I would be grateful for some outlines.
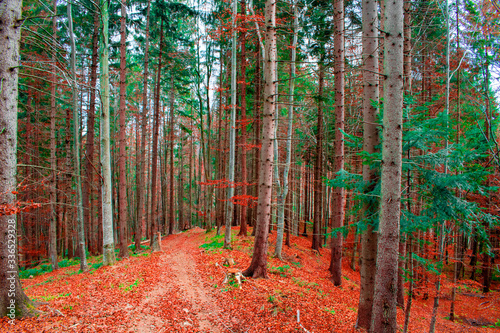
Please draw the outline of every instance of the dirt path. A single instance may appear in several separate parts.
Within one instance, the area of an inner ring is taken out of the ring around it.
[[[207,293],[197,270],[195,261],[191,251],[197,251],[196,244],[187,239],[198,231],[192,231],[188,234],[180,234],[162,239],[162,252],[159,259],[158,272],[159,280],[155,287],[147,293],[139,306],[131,310],[129,332],[167,332],[174,328],[178,331],[201,332],[223,332],[216,322],[221,312],[212,296]],[[182,300],[182,309],[169,307],[164,300],[177,297]],[[168,327],[160,314],[167,311],[170,317],[175,319],[174,327]]]

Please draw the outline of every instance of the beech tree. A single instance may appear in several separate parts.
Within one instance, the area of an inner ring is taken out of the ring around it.
[[[0,317],[8,316],[12,320],[16,318],[33,314],[33,304],[23,291],[19,278],[18,253],[16,244],[17,236],[16,215],[19,211],[17,207],[16,199],[17,187],[16,183],[17,155],[17,112],[19,57],[19,44],[21,29],[21,0],[4,0],[2,4],[0,14],[0,70],[0,82],[2,82],[2,89],[0,89],[0,287]]]

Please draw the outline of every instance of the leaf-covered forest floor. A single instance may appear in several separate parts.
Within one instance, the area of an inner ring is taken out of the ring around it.
[[[162,239],[162,252],[150,254],[146,252],[119,262],[115,266],[94,268],[85,273],[78,273],[79,266],[72,266],[23,280],[22,284],[28,297],[44,303],[38,307],[42,311],[37,317],[17,320],[14,326],[10,326],[5,318],[0,320],[0,332],[307,332],[354,332],[359,294],[359,272],[351,270],[346,257],[343,268],[343,286],[334,288],[328,270],[330,256],[328,248],[317,253],[310,250],[310,239],[291,236],[291,248],[284,246],[284,259],[269,258],[269,279],[245,279],[240,290],[234,283],[223,284],[225,273],[224,258],[234,258],[236,268],[245,269],[250,263],[254,238],[233,236],[233,251],[221,249],[223,238],[214,236],[216,232],[206,233],[201,229],[197,228]],[[455,307],[459,319],[453,323],[445,318],[449,315],[451,284],[444,279],[443,296],[440,300],[436,332],[499,332],[500,328],[494,327],[500,318],[500,294],[498,285],[494,285],[495,291],[485,295],[476,290],[473,283],[462,281]],[[431,289],[427,301],[418,296],[413,302],[409,332],[428,332],[435,291]],[[404,313],[398,308],[398,323],[403,327]],[[274,249],[275,233],[270,236],[270,254]],[[297,323],[297,310],[300,311],[300,323]]]

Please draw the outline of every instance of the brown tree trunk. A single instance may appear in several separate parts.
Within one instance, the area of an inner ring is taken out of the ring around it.
[[[174,95],[174,78],[171,74],[170,87],[170,117],[169,130],[170,152],[170,192],[169,219],[169,233],[170,235],[174,234],[175,224],[175,218],[174,195],[174,156],[173,152],[174,148]]]
[[[51,213],[49,237],[50,238],[49,255],[51,261],[52,269],[57,270],[58,269],[57,252],[57,221],[56,206],[57,196],[56,187],[57,183],[56,176],[57,178],[56,139],[56,102],[55,98],[56,88],[56,58],[54,54],[52,57],[53,65],[53,71],[51,79],[51,89],[50,102],[51,106],[50,119],[50,154],[51,176],[50,198],[51,206]],[[52,21],[53,36],[53,41],[55,44],[57,40],[56,29],[56,21],[57,5],[55,0],[54,0],[53,5],[54,15]]]
[[[379,142],[379,131],[377,125],[377,108],[371,104],[379,102],[379,79],[377,75],[379,70],[378,57],[378,9],[376,0],[362,1],[363,41],[363,57],[364,61],[363,78],[363,151],[370,154],[374,153]],[[367,226],[361,237],[360,266],[360,295],[356,327],[369,330],[372,318],[373,301],[377,251],[377,234],[375,234],[373,217],[377,212],[376,204],[365,202],[363,208],[364,216]],[[372,192],[376,185],[378,178],[378,170],[367,164],[363,164],[363,180],[367,185],[364,191],[366,193]]]
[[[145,155],[147,123],[147,113],[148,75],[149,53],[149,32],[150,10],[150,0],[148,0],[147,5],[146,26],[145,43],[144,66],[143,89],[142,104],[141,135],[139,157],[138,170],[136,171],[137,177],[136,189],[137,193],[137,212],[135,236],[135,251],[140,251],[140,245],[143,232],[143,222],[145,202],[145,182],[146,160]]]
[[[241,109],[241,136],[240,141],[241,163],[241,196],[246,197],[248,189],[247,182],[247,150],[246,146],[247,140],[247,132],[246,130],[247,126],[246,109],[247,105],[246,100],[246,67],[247,63],[246,56],[246,26],[245,22],[246,12],[246,4],[245,0],[241,0],[241,12],[244,18],[241,24],[242,26],[242,31],[240,35],[241,51],[240,55],[241,61],[240,91]],[[241,216],[239,236],[247,236],[247,205],[244,203],[240,206],[241,211],[240,218]]]
[[[306,154],[306,158],[304,162],[304,172],[305,176],[304,185],[304,224],[302,236],[307,238],[307,226],[310,221],[310,200],[309,196],[310,190],[309,192],[310,186],[310,180],[311,176],[310,169],[308,166],[309,162],[309,154],[310,156],[309,150]]]
[[[152,153],[151,190],[151,250],[154,252],[161,251],[161,244],[159,243],[158,230],[158,208],[157,197],[158,199],[157,190],[157,173],[158,151],[159,120],[160,106],[160,86],[162,62],[163,32],[163,18],[160,23],[160,38],[158,62],[155,96],[155,107],[153,131]]]
[[[127,218],[127,194],[126,171],[126,0],[121,2],[120,33],[121,37],[120,42],[120,88],[119,127],[119,159],[118,163],[119,171],[119,231],[120,231],[119,238],[120,245],[119,256],[121,258],[127,258],[128,256]]]
[[[265,98],[263,114],[263,129],[261,155],[261,166],[258,185],[259,187],[257,222],[257,228],[251,265],[243,272],[243,276],[251,276],[254,278],[267,278],[267,256],[269,227],[271,216],[271,210],[273,166],[273,140],[275,120],[276,101],[275,97],[276,89],[276,3],[271,0],[267,0],[265,10],[266,32],[266,55],[265,78],[265,87],[264,94]]]
[[[345,61],[344,46],[344,4],[343,0],[336,0],[334,6],[335,35],[334,44],[335,69],[334,73],[335,79],[335,160],[334,173],[340,172],[344,167],[344,139],[343,135],[344,127],[344,87],[345,83],[344,76],[344,65]],[[342,234],[338,232],[332,235],[331,248],[331,255],[330,270],[332,274],[332,278],[335,286],[340,286],[342,283]],[[345,214],[345,192],[343,187],[334,188],[332,228],[339,228],[343,226]]]
[[[262,134],[261,125],[262,118],[261,113],[261,90],[262,86],[261,73],[261,52],[257,51],[255,74],[255,88],[254,111],[255,122],[254,129],[254,143],[256,147],[260,147],[261,143],[261,138]],[[254,156],[254,182],[256,185],[253,192],[255,197],[259,196],[258,195],[258,187],[260,172],[260,157],[259,159],[260,148],[256,148]],[[256,230],[257,222],[257,208],[255,205],[252,210],[252,225],[253,227],[252,234],[254,237]],[[257,47],[258,50],[258,44]]]
[[[312,247],[313,250],[319,251],[321,244],[320,229],[322,218],[322,195],[323,197],[322,188],[322,183],[323,167],[322,169],[323,156],[322,152],[323,148],[323,104],[322,97],[323,99],[324,79],[324,66],[323,59],[321,59],[319,65],[319,74],[318,107],[317,123],[316,144],[316,156],[314,172],[314,219],[313,224]]]
[[[86,151],[85,164],[85,179],[83,183],[83,194],[84,216],[85,225],[89,229],[88,242],[89,252],[95,254],[96,250],[95,237],[93,237],[94,221],[92,214],[92,201],[91,199],[94,186],[93,182],[94,178],[94,168],[93,164],[94,158],[94,138],[95,134],[94,130],[95,124],[95,108],[96,92],[97,74],[98,52],[99,30],[99,14],[97,9],[93,13],[94,24],[92,38],[92,52],[90,76],[90,92],[89,109],[87,119]]]

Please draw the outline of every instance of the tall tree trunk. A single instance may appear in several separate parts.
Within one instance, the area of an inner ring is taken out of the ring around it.
[[[174,234],[175,226],[175,218],[174,195],[174,156],[173,152],[174,146],[174,88],[174,78],[171,74],[170,98],[170,115],[169,130],[170,152],[170,181],[169,214],[169,233],[170,235]]]
[[[232,27],[232,44],[231,67],[231,111],[230,122],[229,155],[227,179],[228,179],[227,200],[226,206],[225,229],[224,248],[231,248],[231,231],[233,212],[234,181],[235,165],[235,154],[236,150],[235,143],[236,139],[235,136],[236,116],[237,70],[236,65],[237,67],[237,31],[236,27],[237,23],[237,0],[233,0]]]
[[[271,216],[272,182],[272,169],[273,154],[274,116],[276,108],[276,101],[275,97],[276,91],[276,8],[276,2],[272,0],[266,0],[265,15],[266,29],[265,86],[264,92],[265,98],[263,114],[263,123],[261,157],[261,166],[259,178],[259,191],[257,213],[257,228],[251,265],[243,272],[244,276],[260,277],[267,278],[267,256],[269,227]]]
[[[96,7],[93,15],[94,23],[92,38],[92,53],[90,79],[90,92],[89,109],[87,117],[86,154],[85,163],[85,180],[83,184],[84,221],[88,226],[90,231],[89,240],[89,251],[95,255],[97,251],[97,240],[95,236],[95,223],[92,212],[93,207],[92,202],[92,198],[94,178],[94,141],[95,134],[94,130],[95,124],[95,109],[97,74],[98,51],[99,31],[99,13]]]
[[[183,183],[183,138],[181,134],[179,138],[178,159],[179,163],[178,189],[177,194],[178,201],[179,221],[179,228],[182,228],[182,230],[187,230],[188,228],[187,222],[184,218],[184,209],[183,204],[184,198]]]
[[[136,185],[137,197],[137,212],[135,236],[135,251],[140,251],[140,245],[143,232],[143,224],[145,200],[145,182],[146,160],[145,156],[147,121],[148,76],[149,54],[149,32],[150,10],[150,0],[148,0],[147,5],[145,44],[144,64],[143,85],[142,105],[141,126],[141,133],[139,157],[138,170],[136,171],[137,177]]]
[[[0,317],[8,316],[12,321],[17,317],[32,315],[34,311],[31,300],[25,295],[19,279],[18,264],[18,250],[15,244],[17,238],[16,215],[16,194],[17,148],[17,111],[19,56],[19,44],[21,29],[21,1],[15,0],[7,0],[2,2],[2,9],[0,13],[0,69],[0,81],[2,85],[0,92],[0,123],[2,127],[0,134],[0,207],[4,210],[0,217]]]
[[[100,141],[101,141],[101,164],[103,181],[102,188],[102,210],[103,220],[102,224],[103,236],[103,265],[112,265],[116,262],[114,251],[113,222],[112,199],[111,164],[110,129],[109,84],[109,62],[108,57],[109,49],[108,45],[109,41],[108,26],[109,22],[108,3],[106,0],[101,0],[102,29],[101,34],[102,39],[101,46],[101,74],[100,78],[101,88],[101,97],[102,101]]]
[[[400,241],[399,228],[401,204],[402,156],[402,138],[403,88],[403,0],[385,1],[385,29],[386,33],[384,51],[384,107],[383,130],[382,165],[381,182],[381,206],[379,226],[379,239],[377,253],[377,267],[375,279],[375,288],[373,308],[373,320],[371,330],[375,332],[397,332],[397,284],[399,251],[398,246]]]
[[[322,187],[322,178],[323,174],[322,170],[323,160],[323,100],[324,78],[325,71],[324,64],[324,56],[323,56],[319,63],[319,74],[318,83],[319,87],[318,92],[318,106],[316,142],[316,157],[314,171],[314,219],[313,224],[312,247],[313,250],[319,251],[321,244],[321,235],[322,209],[323,206],[322,201],[323,194]]]
[[[50,154],[51,176],[50,198],[51,206],[51,215],[49,236],[50,240],[49,253],[53,271],[58,269],[57,252],[57,217],[56,208],[57,194],[56,189],[57,183],[56,176],[57,178],[56,139],[56,102],[55,98],[56,88],[56,57],[54,52],[52,57],[53,67],[53,72],[51,78],[51,89],[50,102],[51,106],[50,119]],[[53,15],[52,24],[53,34],[52,36],[54,45],[57,40],[56,28],[57,16],[57,5],[55,0],[53,2]]]
[[[254,111],[255,123],[254,130],[255,128],[254,135],[255,139],[254,140],[256,147],[260,147],[261,143],[261,102],[261,90],[262,86],[261,69],[261,52],[257,52],[257,56],[255,72],[255,88]],[[254,196],[257,197],[258,196],[258,192],[260,172],[260,159],[259,157],[260,149],[256,149],[254,156],[254,182],[257,184],[254,187]],[[252,227],[253,225],[252,235],[254,236],[256,232],[257,209],[258,208],[254,206],[252,210]]]
[[[85,238],[84,228],[83,213],[82,187],[80,173],[80,134],[79,117],[77,104],[78,102],[77,98],[76,75],[76,52],[73,29],[73,24],[71,4],[69,2],[67,6],[68,20],[68,25],[70,37],[71,51],[72,92],[73,128],[74,143],[73,148],[74,170],[76,185],[76,195],[77,217],[78,236],[79,246],[78,245],[80,260],[80,268],[83,272],[87,270]]]
[[[378,52],[378,14],[377,1],[373,0],[362,1],[363,37],[362,41],[364,66],[363,71],[363,151],[370,154],[374,153],[379,143],[379,131],[377,125],[377,108],[371,104],[379,102],[379,78],[377,74],[379,70]],[[374,229],[374,216],[377,211],[376,203],[364,202],[363,210],[367,225],[361,237],[360,266],[360,295],[356,327],[369,330],[372,319],[372,314],[377,251],[377,235]],[[367,185],[363,192],[368,193],[374,189],[378,180],[378,170],[371,165],[363,163],[362,171],[363,175],[363,180]]]
[[[294,81],[296,69],[296,50],[298,35],[298,14],[297,5],[293,4],[294,15],[293,34],[291,49],[291,58],[289,79],[288,122],[286,148],[286,160],[283,173],[283,186],[279,189],[278,200],[278,219],[277,236],[275,252],[275,256],[281,259],[285,221],[285,204],[287,199],[289,184],[289,173],[290,169],[292,152],[291,149],[293,124],[294,100],[294,87],[295,81]],[[287,232],[287,244],[289,244],[289,231],[290,225],[288,225]]]
[[[334,173],[340,172],[344,167],[344,139],[343,135],[344,127],[344,74],[345,76],[344,67],[345,60],[344,47],[344,0],[336,0],[334,6],[335,35],[334,44],[335,70],[334,74],[335,78],[335,158]],[[336,287],[342,285],[342,233],[338,232],[332,236],[331,247],[331,257],[330,270],[332,274],[333,282]],[[332,228],[339,228],[343,226],[345,214],[345,192],[343,187],[334,188]]]
[[[246,67],[247,63],[246,56],[246,0],[241,0],[241,12],[243,16],[242,25],[242,31],[240,36],[241,42],[241,75],[240,82],[241,80],[240,89],[241,111],[241,136],[240,140],[241,162],[241,194],[244,199],[247,195],[248,191],[247,180],[247,149],[246,145],[247,141],[247,124],[246,109],[247,105],[246,100]],[[245,202],[240,206],[241,212],[240,227],[239,236],[247,236],[247,206]]]
[[[163,40],[163,18],[160,23],[160,37],[159,52],[157,73],[155,93],[155,103],[153,133],[152,151],[151,194],[151,250],[154,252],[161,250],[161,244],[159,243],[158,230],[158,225],[157,180],[158,140],[159,131],[160,95],[161,85],[160,87],[162,62]]]
[[[120,102],[119,115],[120,119],[119,123],[120,127],[119,138],[119,214],[120,245],[119,258],[128,258],[127,216],[127,193],[126,170],[126,87],[126,0],[121,2],[120,33],[121,37],[120,42]]]

